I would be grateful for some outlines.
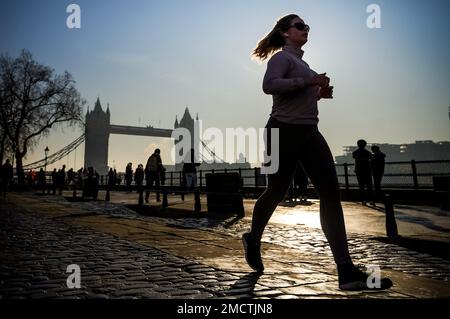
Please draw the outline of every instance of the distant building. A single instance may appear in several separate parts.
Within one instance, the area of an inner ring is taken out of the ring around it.
[[[105,176],[108,172],[108,150],[110,127],[110,114],[109,105],[104,112],[98,97],[93,111],[87,111],[85,118],[86,123],[85,132],[85,143],[84,166],[85,168],[92,167],[100,174]]]
[[[439,160],[450,160],[450,142],[446,141],[438,142],[436,143],[430,140],[426,140],[422,141],[417,141],[412,144],[394,144],[372,143],[367,145],[369,150],[371,145],[378,145],[382,152],[386,154],[386,162],[392,162],[409,161],[414,160],[418,161]],[[337,164],[349,163],[353,163],[352,152],[357,149],[357,145],[353,146],[347,146],[343,147],[343,155],[334,157]]]
[[[198,158],[195,160],[202,164],[196,169],[201,170],[221,170],[225,169],[236,170],[240,168],[245,169],[251,168],[251,165],[246,160],[241,153],[240,156],[235,163],[231,163],[223,162],[220,158],[215,158],[215,161],[212,163],[208,163],[201,159],[205,158]],[[174,129],[180,128],[184,128],[188,130],[191,134],[191,145],[194,145],[195,141],[194,137],[196,128],[194,122],[199,120],[197,113],[195,121],[190,114],[189,109],[186,107],[184,114],[181,120],[179,122],[177,116],[174,125]],[[182,171],[183,165],[182,163],[174,165],[167,165],[166,168],[168,172],[173,171]],[[202,145],[197,145],[200,152],[203,148]],[[176,139],[175,144],[179,143],[182,139]],[[203,157],[207,154],[203,154],[199,157]],[[198,135],[201,132],[197,132]]]

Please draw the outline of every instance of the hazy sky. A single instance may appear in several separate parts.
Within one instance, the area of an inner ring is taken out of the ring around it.
[[[379,143],[407,143],[427,139],[437,141],[450,140],[450,122],[448,116],[450,101],[450,46],[449,42],[450,20],[450,2],[446,0],[419,1],[411,0],[269,0],[182,0],[174,1],[124,0],[16,1],[0,2],[0,52],[17,56],[22,48],[30,50],[37,61],[55,68],[58,73],[67,70],[73,74],[80,92],[92,109],[98,95],[104,107],[110,103],[112,124],[135,125],[172,128],[176,114],[180,119],[187,105],[194,117],[197,112],[205,127],[233,128],[264,127],[271,109],[271,97],[262,92],[261,85],[266,66],[251,59],[250,54],[258,41],[271,30],[278,18],[290,13],[297,13],[311,26],[310,39],[304,47],[304,58],[316,72],[327,72],[335,88],[335,99],[319,103],[319,127],[331,146],[334,155],[341,155],[343,145],[352,145],[360,138]],[[135,164],[145,161],[149,152],[157,145],[163,148],[163,160],[169,157],[170,140],[142,137],[110,135],[109,165],[122,169],[129,160]],[[53,152],[68,144],[81,134],[77,129],[54,130],[26,159],[26,163],[42,158],[46,144]],[[68,29],[66,8],[71,2],[81,6],[81,29]],[[368,29],[366,7],[373,2],[381,7],[381,29]],[[82,167],[83,147],[60,163]]]

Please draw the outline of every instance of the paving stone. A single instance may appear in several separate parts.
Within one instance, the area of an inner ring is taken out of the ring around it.
[[[301,297],[333,298],[337,297],[374,298],[389,296],[396,298],[408,298],[403,294],[390,293],[379,295],[352,294],[338,291],[334,267],[322,267],[333,259],[327,242],[320,230],[303,227],[293,227],[270,224],[263,239],[263,247],[269,243],[300,250],[305,257],[311,256],[309,262],[301,263],[306,275],[298,280],[302,285],[281,276],[261,277],[255,286],[246,282],[239,282],[243,274],[236,271],[215,269],[196,261],[175,256],[160,250],[97,232],[85,227],[67,224],[62,220],[52,220],[19,212],[0,213],[0,259],[2,263],[0,267],[0,295],[21,298],[180,298],[188,299],[201,298],[290,298]],[[417,274],[446,282],[450,281],[450,262],[425,254],[416,253],[390,244],[384,244],[364,236],[349,234],[349,242],[355,258],[364,262],[390,266],[409,274]],[[171,224],[211,232],[218,236],[230,236],[240,240],[241,234],[249,228],[249,221],[245,219],[228,227],[216,223],[211,231],[211,221],[194,219],[170,219]],[[157,217],[138,216],[124,208],[112,205],[64,203],[56,195],[53,200],[57,203],[69,207],[79,207],[80,211],[93,208],[102,214],[122,214],[139,220],[161,222]],[[65,267],[70,263],[80,264],[82,289],[68,290],[65,286],[66,274]],[[294,266],[287,261],[285,265]],[[333,276],[325,275],[329,271]],[[4,250],[4,242],[8,244]]]

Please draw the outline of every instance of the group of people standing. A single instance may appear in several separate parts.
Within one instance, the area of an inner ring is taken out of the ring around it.
[[[145,166],[145,167],[140,163],[134,172],[133,167],[131,162],[128,163],[125,170],[125,176],[126,192],[132,192],[132,183],[134,179],[137,191],[140,192],[144,187],[144,178],[146,182],[145,189],[145,203],[149,202],[150,189],[154,189],[158,190],[162,185],[165,185],[166,175],[166,169],[162,162],[160,149],[157,148],[149,157]],[[189,190],[194,190],[197,186],[197,168],[200,164],[195,161],[194,150],[190,150],[186,155],[185,160],[183,164],[182,181],[180,181],[182,186]],[[110,184],[114,185],[114,174],[111,168],[108,175]],[[159,195],[157,192],[157,200],[159,200]]]
[[[366,149],[367,143],[365,140],[361,139],[357,141],[358,149],[353,152],[352,155],[355,161],[355,170],[360,192],[360,198],[363,205],[365,205],[368,200],[375,207],[375,200],[380,200],[381,196],[381,182],[384,172],[386,155],[380,150],[379,146],[375,145],[371,146],[372,153]],[[371,182],[373,177],[373,183]]]
[[[163,165],[160,153],[160,149],[157,148],[150,156],[147,161],[145,168],[144,168],[143,164],[139,164],[135,171],[133,172],[132,162],[128,163],[125,170],[125,175],[126,191],[131,193],[132,189],[133,178],[138,192],[143,190],[144,177],[146,181],[146,187],[145,200],[147,204],[149,202],[150,190],[154,187],[157,191],[160,187],[160,186],[165,184],[165,175],[166,169]],[[114,183],[114,176],[111,168],[108,177],[108,183]],[[157,200],[159,200],[159,197],[157,193]]]

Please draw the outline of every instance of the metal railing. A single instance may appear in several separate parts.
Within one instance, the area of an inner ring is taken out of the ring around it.
[[[450,160],[422,161],[416,161],[412,160],[407,162],[386,162],[381,186],[385,188],[401,188],[418,190],[419,189],[433,189],[433,176],[439,176],[450,175]],[[348,189],[358,186],[356,175],[354,172],[354,163],[345,163],[343,164],[337,164],[336,168],[340,185]]]
[[[422,161],[416,161],[412,160],[407,162],[386,162],[381,186],[385,188],[416,189],[433,189],[433,176],[437,176],[450,175],[450,160]],[[259,166],[254,168],[223,169],[201,170],[197,171],[198,186],[202,188],[206,186],[206,174],[225,173],[238,173],[243,182],[241,187],[263,188],[267,186],[267,175],[261,174]],[[342,164],[336,164],[336,169],[339,183],[342,188],[350,189],[358,187],[356,176],[354,172],[354,163],[346,163]],[[183,173],[180,171],[171,171],[165,173],[165,186],[179,187],[183,186]],[[116,179],[117,183],[113,184],[122,186],[126,185],[125,177],[125,173],[118,173]],[[108,185],[109,180],[107,175],[99,175],[99,185],[103,186]],[[47,172],[47,185],[52,183],[51,174]],[[77,182],[77,176],[75,173],[75,182]],[[136,185],[133,180],[132,185]]]

